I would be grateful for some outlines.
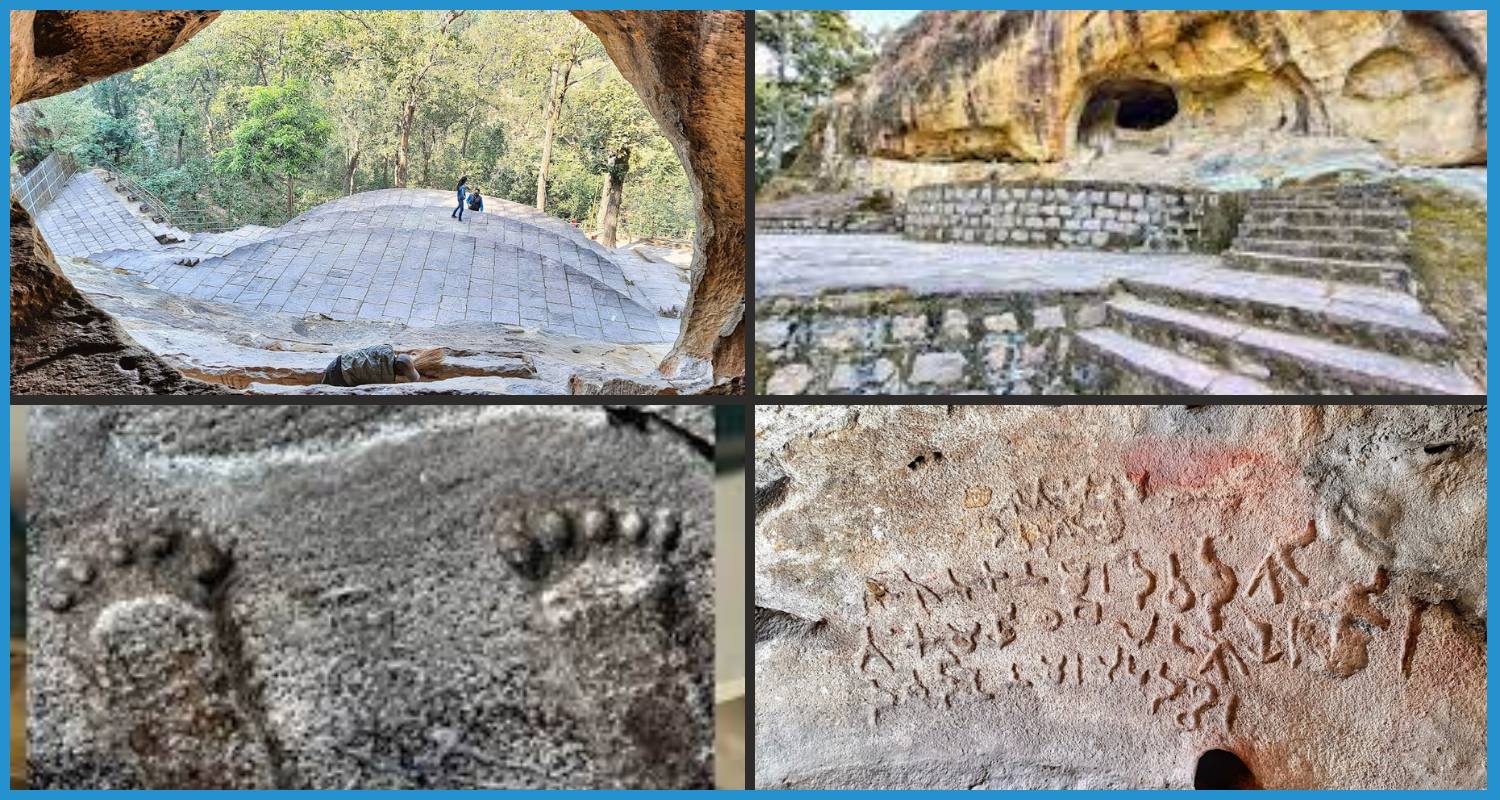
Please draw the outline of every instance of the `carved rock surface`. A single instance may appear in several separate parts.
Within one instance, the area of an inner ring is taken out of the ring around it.
[[[1475,407],[1252,407],[787,407],[756,410],[756,776],[760,788],[1229,788],[1481,788],[1485,786],[1485,410]]]
[[[125,408],[39,407],[32,416],[33,481],[28,598],[30,617],[30,764],[36,788],[708,788],[712,774],[712,467],[710,410],[587,407],[158,406]]]
[[[1373,144],[1398,163],[1430,166],[1485,163],[1487,20],[1483,11],[1413,11],[1045,10],[1041,11],[930,11],[900,31],[871,71],[827,108],[804,154],[825,159],[841,152],[895,159],[1056,162],[1093,150],[1101,136],[1133,139],[1166,152],[1187,140],[1208,137],[1336,137]]]

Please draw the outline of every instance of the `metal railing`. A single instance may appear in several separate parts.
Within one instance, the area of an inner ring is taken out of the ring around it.
[[[234,230],[248,225],[277,226],[285,221],[278,218],[261,218],[245,221],[231,221],[207,208],[177,208],[167,204],[124,171],[108,160],[101,159],[96,161],[95,166],[108,172],[114,179],[117,193],[122,189],[128,201],[140,203],[140,210],[150,215],[155,222],[189,233],[210,233]]]
[[[107,171],[113,180],[105,183],[114,183],[116,192],[125,195],[125,200],[132,203],[141,203],[140,210],[151,216],[154,221],[160,224],[171,224],[175,227],[181,227],[169,222],[171,216],[163,202],[111,162],[105,159],[98,159],[94,166]]]
[[[54,151],[12,187],[12,195],[31,216],[35,217],[59,195],[68,181],[77,171],[77,164],[66,152]]]

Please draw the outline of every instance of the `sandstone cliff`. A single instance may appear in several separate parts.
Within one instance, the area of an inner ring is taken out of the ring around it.
[[[1179,159],[1210,157],[1214,141],[1233,151],[1279,152],[1304,160],[1309,140],[1405,165],[1444,166],[1485,164],[1486,18],[1484,12],[1368,10],[1364,11],[1105,11],[933,11],[922,14],[897,35],[873,69],[821,111],[804,146],[799,170],[805,173],[843,169],[849,157],[929,163],[975,161],[1039,164],[1077,163],[1130,151]]]

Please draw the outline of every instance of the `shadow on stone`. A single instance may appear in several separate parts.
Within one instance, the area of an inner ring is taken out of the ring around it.
[[[1237,790],[1261,788],[1254,774],[1241,758],[1231,752],[1220,749],[1211,749],[1199,757],[1194,779],[1194,788],[1201,790]]]

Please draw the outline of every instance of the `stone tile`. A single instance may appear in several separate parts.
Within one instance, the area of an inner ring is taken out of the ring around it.
[[[961,353],[953,352],[922,353],[914,359],[909,379],[914,384],[930,384],[944,388],[956,386],[964,381],[964,373],[967,367],[967,361]]]

